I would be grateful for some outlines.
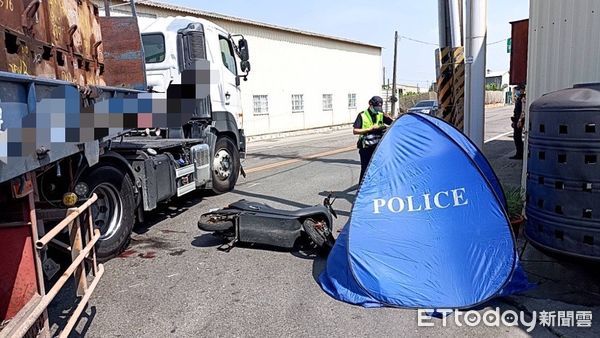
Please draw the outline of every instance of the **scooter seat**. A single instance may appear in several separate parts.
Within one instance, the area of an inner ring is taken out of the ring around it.
[[[277,209],[263,203],[253,202],[243,200],[230,204],[229,208],[234,208],[240,210],[251,212],[270,214],[287,217],[294,218],[301,218],[313,215],[319,214],[328,215],[328,210],[323,206],[318,205],[309,207],[302,208],[294,210],[287,210]]]

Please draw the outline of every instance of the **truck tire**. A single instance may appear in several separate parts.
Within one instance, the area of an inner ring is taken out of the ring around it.
[[[226,137],[219,137],[216,142],[212,166],[212,181],[213,191],[218,194],[224,193],[233,190],[238,178],[240,170],[240,163],[239,152],[234,142],[230,138],[225,136]]]
[[[100,229],[101,234],[96,246],[96,256],[99,261],[104,262],[120,254],[123,249],[128,245],[134,224],[135,220],[135,202],[133,186],[131,179],[127,174],[113,167],[107,166],[100,166],[89,173],[83,180],[89,187],[90,195],[95,192],[99,198],[91,207],[94,225]]]

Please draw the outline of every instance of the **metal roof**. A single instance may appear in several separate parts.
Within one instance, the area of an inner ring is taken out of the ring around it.
[[[290,28],[250,20],[211,12],[191,8],[154,1],[138,0],[134,2],[139,5],[156,8],[163,9],[211,18],[238,23],[245,24],[276,30],[284,31],[297,34],[318,38],[332,40],[352,44],[382,49],[383,47],[377,45],[365,43],[349,39],[337,37]],[[129,3],[129,1],[121,0],[125,3]]]

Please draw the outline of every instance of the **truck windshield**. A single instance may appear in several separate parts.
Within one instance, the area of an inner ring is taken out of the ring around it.
[[[165,61],[165,43],[164,36],[159,33],[155,33],[151,34],[142,34],[142,40],[145,56],[145,63],[159,63]]]

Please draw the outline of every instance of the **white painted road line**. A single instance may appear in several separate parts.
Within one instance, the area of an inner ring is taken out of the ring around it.
[[[496,140],[511,134],[514,132],[510,131],[505,133],[504,133],[493,137],[485,141],[484,142],[484,143],[488,143],[492,141]]]
[[[268,164],[257,167],[253,167],[245,170],[246,173],[251,173],[265,170],[292,164],[302,161],[329,156],[351,151],[355,150],[356,146],[354,145],[349,147],[341,148],[315,154],[306,156],[301,156],[297,158],[282,161]]]

